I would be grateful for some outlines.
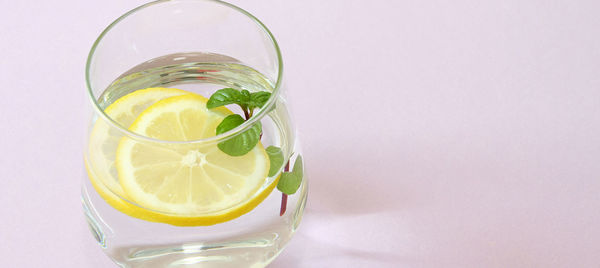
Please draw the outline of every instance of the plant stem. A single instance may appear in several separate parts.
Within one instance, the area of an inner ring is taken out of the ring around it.
[[[284,193],[282,193],[282,197],[280,211],[280,216],[282,216],[285,214],[287,206],[288,195]],[[289,164],[290,166],[289,159],[284,169],[284,172],[289,172]]]
[[[246,107],[242,107],[242,109],[244,113],[245,119],[248,120],[251,116],[249,113],[247,108]]]
[[[281,207],[280,210],[280,216],[283,216],[285,212],[287,207],[287,203],[288,195],[284,193],[282,193]]]

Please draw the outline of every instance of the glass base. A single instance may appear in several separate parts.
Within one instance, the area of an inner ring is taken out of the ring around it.
[[[271,193],[269,197],[251,212],[231,221],[213,226],[185,227],[178,227],[165,224],[148,222],[130,217],[116,210],[106,203],[95,191],[87,177],[82,188],[82,200],[84,212],[92,234],[107,255],[121,267],[217,267],[221,268],[236,267],[265,267],[278,256],[294,234],[300,222],[306,201],[307,185],[303,184],[297,193],[288,199],[288,210],[283,216],[279,216],[281,194],[276,190]]]

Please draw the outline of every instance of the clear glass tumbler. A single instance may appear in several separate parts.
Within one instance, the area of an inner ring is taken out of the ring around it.
[[[94,236],[107,255],[121,267],[265,267],[279,254],[297,229],[303,213],[307,192],[300,149],[290,117],[282,86],[282,58],[276,41],[264,24],[247,12],[228,3],[212,0],[166,0],[152,2],[134,9],[118,18],[103,31],[91,49],[86,68],[89,120],[84,156],[86,171],[82,191],[84,213]]]

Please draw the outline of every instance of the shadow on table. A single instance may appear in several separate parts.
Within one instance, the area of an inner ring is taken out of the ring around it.
[[[346,155],[342,152],[323,151],[313,159],[307,159],[307,171],[309,183],[309,203],[308,207],[312,213],[346,214],[364,214],[397,210],[407,207],[416,201],[407,187],[407,178],[400,178],[402,166],[397,163],[402,163],[398,155],[379,155],[378,157],[364,158],[369,152],[357,152],[351,155]]]
[[[305,245],[311,245],[311,253],[320,252],[319,255],[314,255],[308,256],[301,254],[287,254],[274,261],[268,268],[277,268],[281,267],[292,268],[315,267],[327,267],[326,265],[342,260],[346,263],[353,260],[357,265],[367,263],[376,265],[372,267],[397,267],[398,264],[405,261],[403,257],[389,253],[365,250],[341,246],[314,239],[310,237],[299,234],[295,239],[299,240],[298,242]]]

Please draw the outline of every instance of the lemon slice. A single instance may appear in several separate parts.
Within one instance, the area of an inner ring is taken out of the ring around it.
[[[114,161],[118,144],[123,135],[117,128],[110,126],[104,119],[98,119],[95,124],[92,130],[89,141],[89,157],[86,164],[93,184],[104,189],[105,195],[111,192],[122,197],[124,193],[118,181],[117,171],[114,164]],[[149,89],[138,90],[120,98],[106,108],[105,113],[122,126],[129,127],[141,112],[151,105],[160,100],[166,98],[190,93],[182,90],[169,88],[147,88]]]
[[[128,198],[147,211],[140,213],[139,208],[135,213],[145,219],[177,225],[210,225],[234,219],[253,209],[271,192],[276,184],[276,180],[269,180],[267,176],[269,169],[268,155],[260,143],[246,155],[237,157],[227,155],[218,149],[217,144],[174,143],[139,141],[126,137],[119,142],[116,157],[116,162],[120,184]],[[129,129],[141,135],[164,141],[190,141],[214,136],[216,127],[231,112],[224,107],[210,110],[206,108],[207,99],[197,94],[189,94],[164,99],[155,103],[141,113]]]

